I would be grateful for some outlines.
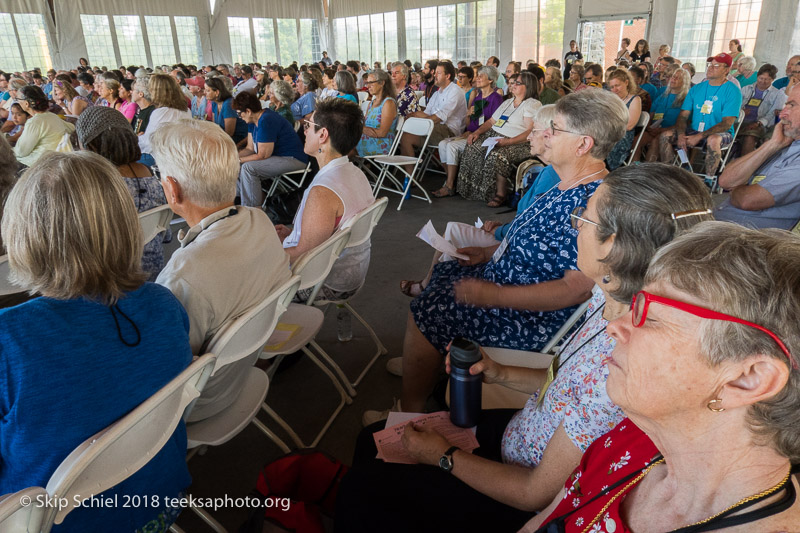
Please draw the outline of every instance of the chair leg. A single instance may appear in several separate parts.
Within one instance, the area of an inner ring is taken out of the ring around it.
[[[357,387],[368,372],[381,355],[388,353],[388,351],[382,343],[371,326],[345,301],[344,305],[351,313],[367,330],[375,343],[377,348],[377,352],[355,380],[351,383],[353,387]]]
[[[271,440],[285,453],[289,453],[292,451],[286,443],[276,435],[264,424],[255,417],[251,422],[259,429]]]
[[[341,383],[345,388],[351,397],[356,396],[356,392],[350,383],[349,380],[341,368],[319,345],[316,341],[312,340],[309,344],[313,346],[322,359],[329,365],[329,367],[335,371],[341,381]]]
[[[170,526],[169,530],[170,532],[175,533],[185,533],[184,530],[175,524],[174,523]]]
[[[298,448],[306,448],[306,446],[297,434],[282,417],[280,417],[265,401],[261,407],[269,416],[279,424],[290,437]]]
[[[208,525],[217,533],[227,533],[227,530],[207,512],[204,509],[195,507],[190,505],[189,508],[203,520]]]
[[[316,447],[331,425],[346,404],[351,404],[353,400],[345,391],[339,381],[328,367],[321,362],[307,347],[303,347],[302,349],[312,360],[331,380],[339,392],[341,397],[341,401],[331,416],[325,424],[311,444],[310,447]]]

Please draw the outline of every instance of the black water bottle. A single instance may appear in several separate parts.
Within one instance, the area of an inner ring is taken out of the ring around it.
[[[470,428],[477,425],[478,419],[481,409],[482,374],[470,375],[469,368],[482,359],[478,345],[467,339],[458,336],[452,342],[450,349],[450,419],[458,427]]]

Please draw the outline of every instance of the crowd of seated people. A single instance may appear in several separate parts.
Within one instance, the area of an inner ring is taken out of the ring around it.
[[[476,430],[481,447],[471,454],[451,449],[444,436],[413,424],[403,430],[402,446],[420,465],[391,465],[377,459],[372,433],[383,428],[388,411],[367,411],[352,466],[339,491],[335,527],[340,532],[371,531],[387,514],[397,518],[384,531],[547,531],[546,527],[669,530],[704,520],[724,527],[733,522],[718,512],[733,504],[740,521],[781,531],[800,521],[799,504],[777,502],[798,484],[787,472],[800,458],[793,436],[800,399],[799,339],[785,320],[800,316],[800,243],[787,232],[800,225],[800,56],[791,56],[780,79],[776,65],[758,63],[735,38],[701,70],[644,41],[624,41],[613,65],[588,63],[575,42],[564,58],[539,63],[430,59],[423,64],[340,62],[324,56],[319,63],[93,68],[84,59],[75,70],[0,74],[2,237],[14,280],[27,292],[22,299],[0,299],[0,418],[14,423],[0,434],[0,495],[46,481],[57,465],[76,445],[137,405],[184,368],[227,322],[262,301],[290,277],[290,267],[371,204],[375,197],[360,158],[389,153],[404,118],[431,120],[429,144],[447,177],[432,197],[460,196],[495,208],[509,204],[519,164],[534,159],[511,222],[488,221],[480,228],[453,221],[444,234],[468,260],[436,254],[424,279],[400,283],[411,300],[401,354],[386,369],[402,377],[401,397],[390,410],[421,413],[449,361],[448,344],[459,335],[488,347],[539,351],[581,303],[591,301],[580,326],[566,337],[549,383],[545,370],[507,366],[485,356],[470,372],[531,396],[522,410],[483,411]],[[114,490],[179,495],[191,483],[184,462],[185,432],[182,423],[154,462]],[[120,375],[139,376],[136,390],[120,389],[102,404],[82,391],[47,386],[39,367],[66,339],[82,362],[65,377],[77,383]],[[341,253],[317,298],[347,300],[363,286],[371,255],[370,241]],[[188,421],[206,420],[233,404],[255,356],[215,372]],[[165,529],[175,518],[174,508],[120,513],[79,511],[69,517],[77,529]],[[274,224],[261,209],[273,179],[313,168],[291,225]],[[171,231],[142,245],[135,214],[166,204],[187,223],[170,258],[163,253]],[[714,204],[702,179],[679,167],[702,155],[702,175],[730,194]],[[739,448],[710,456],[709,427]],[[396,153],[415,157],[423,138],[405,133]],[[32,323],[45,319],[51,330],[31,343]],[[754,467],[736,478],[728,469],[743,458]],[[755,511],[736,506],[762,490]],[[164,349],[180,355],[167,363],[152,358]],[[49,445],[67,421],[70,429],[56,448]],[[146,377],[131,360],[145,361],[151,370]],[[456,519],[445,509],[458,505],[463,510]],[[296,302],[309,299],[311,289],[297,293]],[[446,456],[452,469],[434,469]],[[45,417],[43,405],[61,405]]]

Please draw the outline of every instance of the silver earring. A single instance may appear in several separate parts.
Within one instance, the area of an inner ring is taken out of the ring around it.
[[[318,150],[318,153],[322,153],[322,149],[320,147]]]
[[[603,276],[602,280],[601,280],[603,284],[609,284],[611,280],[611,279],[610,275],[606,275],[604,276]]]

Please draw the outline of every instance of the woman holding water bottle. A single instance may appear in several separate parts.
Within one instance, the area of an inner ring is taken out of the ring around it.
[[[694,224],[712,219],[710,196],[698,178],[673,166],[656,164],[620,168],[607,176],[586,205],[571,212],[572,225],[577,230],[578,268],[597,284],[582,327],[564,341],[549,370],[501,365],[485,356],[468,370],[470,375],[482,375],[483,383],[496,383],[532,395],[522,410],[501,409],[482,411],[475,432],[480,447],[471,454],[454,448],[441,434],[409,423],[403,430],[402,445],[419,465],[386,464],[377,459],[372,433],[383,428],[384,421],[367,427],[359,437],[353,465],[339,488],[336,513],[336,532],[371,531],[383,516],[381,531],[516,531],[536,512],[550,503],[589,445],[625,417],[606,395],[607,361],[615,342],[606,332],[606,323],[628,312],[632,295],[641,289],[649,261],[657,249]],[[461,339],[454,341],[451,350],[470,348]],[[451,409],[459,410],[456,395],[451,393]],[[451,373],[452,351],[446,360],[446,370]]]

